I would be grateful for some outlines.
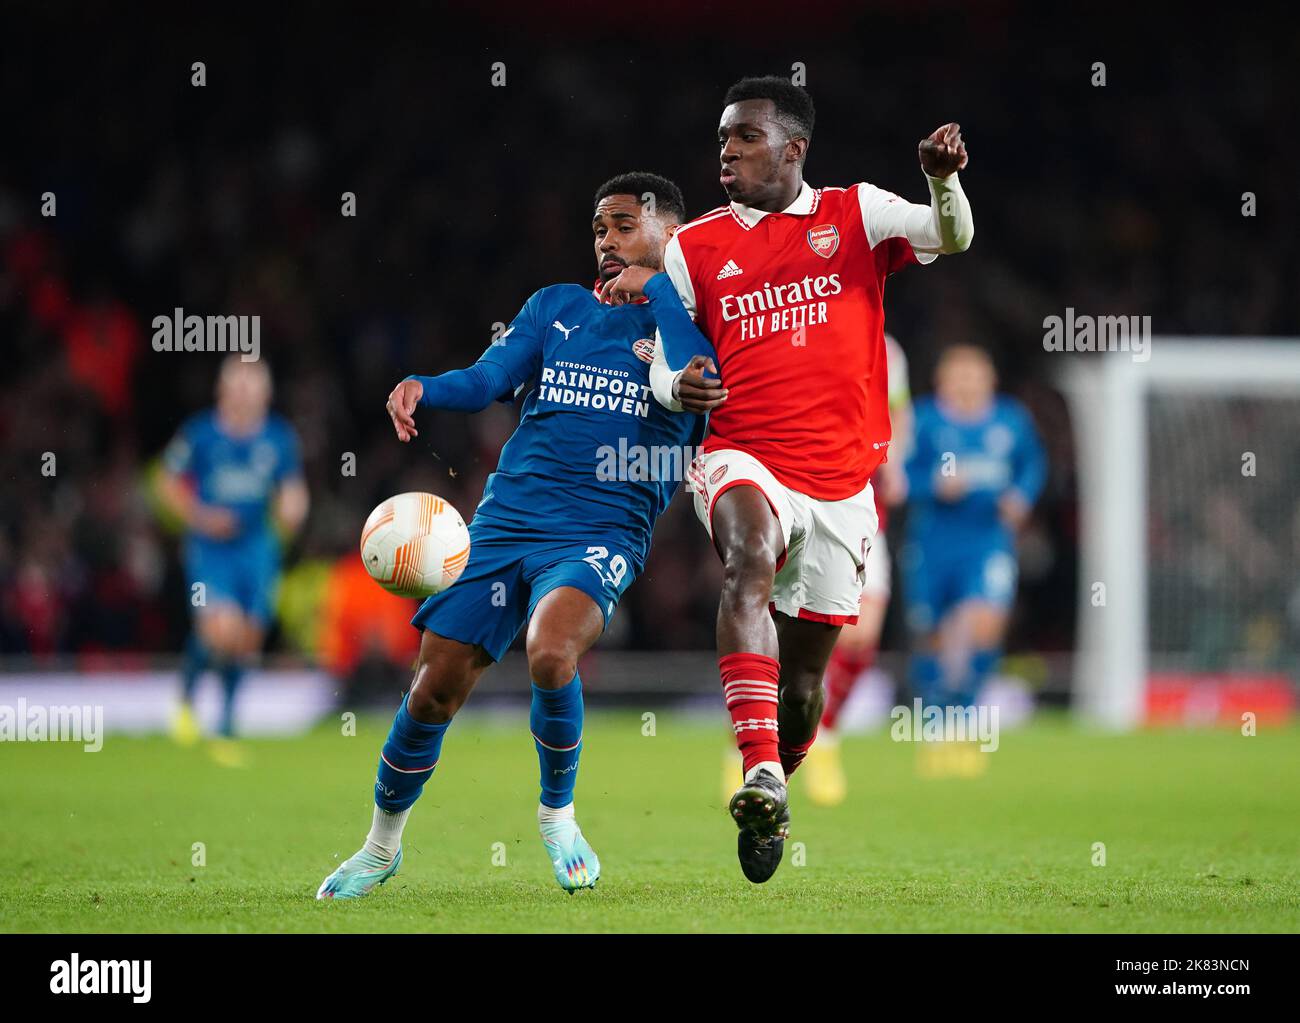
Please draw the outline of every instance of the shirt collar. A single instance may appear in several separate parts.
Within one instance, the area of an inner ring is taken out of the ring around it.
[[[820,192],[804,181],[796,198],[782,213],[801,216],[813,213],[819,204]],[[732,202],[730,208],[733,215],[747,230],[753,227],[770,212]]]

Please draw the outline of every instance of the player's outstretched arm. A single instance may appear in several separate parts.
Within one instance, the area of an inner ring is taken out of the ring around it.
[[[973,240],[974,226],[970,204],[961,187],[958,171],[966,167],[969,158],[957,123],[948,123],[919,142],[918,153],[922,168],[926,174],[931,200],[928,206],[907,202],[892,194],[869,184],[860,185],[859,196],[864,224],[873,247],[885,238],[905,237],[915,252],[928,255],[953,254],[967,250]]]
[[[430,377],[413,375],[400,382],[389,395],[386,407],[399,441],[407,442],[418,434],[413,420],[416,407],[438,408],[464,412],[479,412],[496,400],[506,400],[539,373],[542,348],[538,313],[548,289],[544,289],[533,294],[507,329],[497,336],[472,366]]]
[[[937,129],[918,144],[918,155],[923,169],[930,177],[945,178],[965,168],[968,163],[968,154],[960,132],[960,125],[955,122],[950,122]]]
[[[495,400],[513,389],[509,373],[498,363],[481,360],[472,366],[430,377],[413,375],[400,382],[388,396],[386,408],[400,441],[406,442],[419,435],[413,419],[416,407],[439,408],[454,411],[479,412]]]
[[[968,154],[957,122],[952,122],[942,126],[918,144],[918,154],[922,168],[926,174],[931,193],[931,225],[939,240],[937,251],[941,254],[951,254],[967,250],[973,238],[974,226],[969,204],[959,182],[958,172],[968,165]]]

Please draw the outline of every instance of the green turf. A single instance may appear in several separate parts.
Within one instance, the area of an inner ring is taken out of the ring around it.
[[[253,764],[244,771],[218,767],[200,750],[183,750],[162,739],[114,738],[93,755],[72,744],[0,744],[0,930],[5,931],[1056,931],[1300,931],[1300,731],[1293,729],[1243,737],[1233,730],[1096,736],[1054,720],[1004,734],[983,778],[932,780],[917,777],[914,745],[890,742],[884,733],[845,740],[844,754],[852,785],[849,802],[834,810],[810,808],[796,778],[788,858],[772,882],[759,888],[744,881],[734,860],[735,830],[721,808],[724,725],[661,714],[654,736],[643,736],[640,715],[589,715],[579,792],[580,821],[603,860],[600,888],[568,897],[555,886],[535,829],[536,760],[522,720],[485,719],[466,712],[448,734],[442,763],[411,818],[402,873],[367,899],[333,905],[312,899],[322,877],[358,846],[368,827],[374,762],[387,722],[363,720],[355,737],[324,727],[301,739],[248,742]],[[1106,866],[1091,865],[1096,841],[1106,843]],[[191,865],[196,842],[205,843],[206,866]]]

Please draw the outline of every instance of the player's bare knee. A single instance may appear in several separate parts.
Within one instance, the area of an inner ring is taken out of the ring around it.
[[[417,671],[417,676],[407,697],[407,711],[418,721],[434,724],[440,724],[450,720],[463,704],[469,692],[463,687],[451,683],[446,679],[439,679],[427,673],[423,674]]]
[[[780,691],[780,703],[793,710],[802,711],[822,700],[821,675],[810,672],[801,672],[784,681]]]
[[[409,713],[418,720],[430,723],[441,723],[450,719],[458,709],[463,700],[458,700],[455,686],[451,685],[446,667],[441,658],[431,657],[432,651],[422,644],[410,690],[407,696],[407,708]]]
[[[203,641],[215,659],[221,661],[233,658],[239,654],[240,648],[237,626],[231,615],[223,611],[212,611],[201,618],[199,629]]]
[[[1007,614],[1001,609],[994,607],[983,607],[971,616],[970,630],[972,642],[978,647],[984,648],[1000,646],[1005,630]]]
[[[255,657],[260,651],[262,643],[263,634],[261,629],[255,621],[246,620],[239,632],[239,656],[246,659]]]
[[[576,657],[566,644],[543,643],[536,648],[530,648],[528,652],[529,669],[532,680],[542,689],[558,689],[572,680],[577,670]]]
[[[408,712],[419,721],[430,723],[442,723],[449,720],[463,705],[481,673],[491,660],[481,648],[446,639],[426,630],[422,638],[411,689],[407,698]]]

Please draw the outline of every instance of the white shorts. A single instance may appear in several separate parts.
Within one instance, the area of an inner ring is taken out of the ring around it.
[[[870,482],[857,495],[838,501],[819,500],[782,485],[755,456],[730,448],[700,454],[691,464],[689,475],[696,513],[712,535],[711,515],[718,496],[737,485],[753,485],[762,492],[779,520],[786,551],[778,566],[772,590],[772,609],[790,616],[838,625],[856,623],[867,571],[867,553],[873,544],[878,522]]]
[[[882,530],[875,538],[870,548],[866,562],[865,577],[862,596],[888,601],[891,593],[891,560],[886,534]]]

